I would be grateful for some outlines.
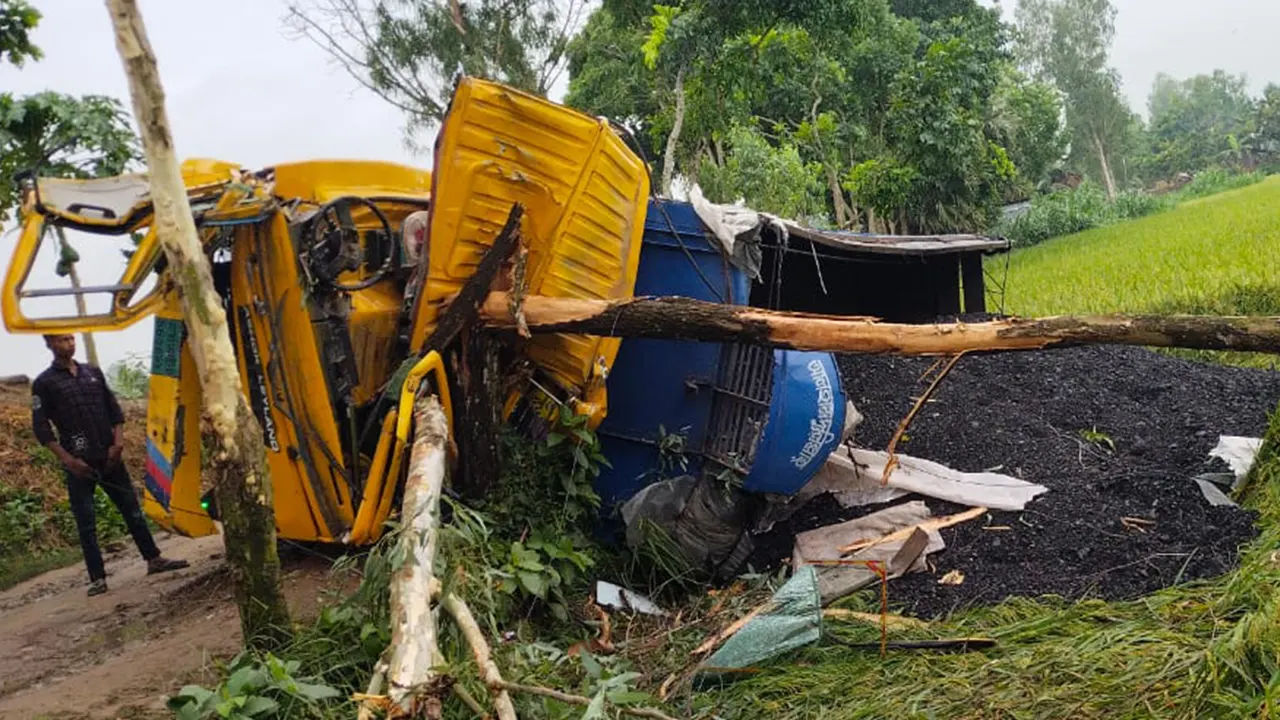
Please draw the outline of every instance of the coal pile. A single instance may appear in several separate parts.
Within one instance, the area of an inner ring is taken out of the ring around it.
[[[995,470],[1050,487],[1021,512],[1002,512],[941,531],[948,548],[930,556],[936,570],[895,579],[890,586],[890,602],[910,614],[928,617],[1017,596],[1059,595],[1068,598],[1131,599],[1177,583],[1220,575],[1236,566],[1239,548],[1255,537],[1254,514],[1241,508],[1210,506],[1191,477],[1200,473],[1226,471],[1226,465],[1207,456],[1221,435],[1261,436],[1280,396],[1280,373],[1225,367],[1187,361],[1139,348],[1093,347],[1050,351],[966,356],[959,361],[915,419],[898,451],[970,472]],[[866,418],[853,439],[858,446],[881,450],[930,380],[924,377],[935,359],[853,355],[840,358],[843,382],[851,399]],[[795,533],[867,514],[877,508],[844,509],[825,495],[757,539],[753,565],[770,565],[789,555]],[[934,515],[958,512],[961,507],[925,498]],[[962,585],[939,585],[938,579],[953,569],[965,574]]]

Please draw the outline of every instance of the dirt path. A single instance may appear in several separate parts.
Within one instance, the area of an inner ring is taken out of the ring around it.
[[[165,698],[184,683],[206,681],[210,660],[235,654],[241,638],[229,581],[223,565],[221,536],[194,539],[167,536],[158,541],[165,555],[188,560],[192,567],[169,574],[147,577],[145,564],[130,543],[107,558],[109,593],[91,598],[86,595],[86,578],[82,564],[52,571],[0,593],[0,718],[16,720],[31,718],[136,718],[167,717]],[[292,559],[286,563],[285,590],[296,617],[310,617],[315,613],[326,590],[335,585],[325,559]]]

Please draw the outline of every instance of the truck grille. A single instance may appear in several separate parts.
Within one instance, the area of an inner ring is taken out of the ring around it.
[[[754,463],[757,448],[769,415],[773,388],[774,354],[772,348],[750,345],[726,344],[722,354],[709,423],[705,455],[707,459],[745,475]]]

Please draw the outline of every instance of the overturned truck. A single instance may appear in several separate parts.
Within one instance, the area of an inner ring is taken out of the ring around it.
[[[494,83],[463,79],[436,144],[435,173],[392,163],[320,160],[247,171],[232,163],[201,158],[183,163],[184,182],[230,323],[244,392],[262,428],[275,490],[275,513],[281,538],[360,545],[378,540],[404,478],[411,428],[406,411],[420,387],[431,386],[451,407],[465,390],[431,342],[441,319],[513,217],[521,248],[494,285],[544,297],[620,300],[642,294],[682,294],[724,302],[748,303],[750,279],[708,235],[688,204],[651,199],[648,169],[609,123]],[[740,494],[795,491],[833,448],[844,416],[844,400],[831,356],[729,345],[635,340],[579,335],[512,336],[503,346],[503,416],[536,433],[566,405],[599,430],[617,463],[598,483],[608,508],[617,508],[652,479],[661,427],[687,433],[690,474],[716,476]],[[158,524],[189,537],[216,533],[217,510],[201,477],[200,387],[181,313],[178,285],[167,270],[152,224],[152,207],[145,175],[73,180],[28,176],[22,226],[0,298],[6,328],[13,333],[116,331],[153,316],[143,509]],[[69,233],[83,244],[130,237],[133,245],[115,281],[94,285],[40,286],[37,257],[65,256]],[[56,300],[95,300],[92,311],[54,312]]]

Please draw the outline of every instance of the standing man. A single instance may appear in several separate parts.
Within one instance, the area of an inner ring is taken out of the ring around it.
[[[188,567],[188,562],[163,558],[146,524],[127,470],[122,461],[124,415],[100,368],[75,361],[76,340],[72,334],[47,334],[44,341],[53,354],[52,365],[38,376],[32,386],[32,419],[36,438],[52,451],[64,467],[69,498],[90,580],[89,596],[98,595],[107,591],[104,563],[97,541],[94,502],[95,488],[99,483],[121,514],[138,548],[148,565],[148,575]],[[50,426],[57,429],[56,438]]]

